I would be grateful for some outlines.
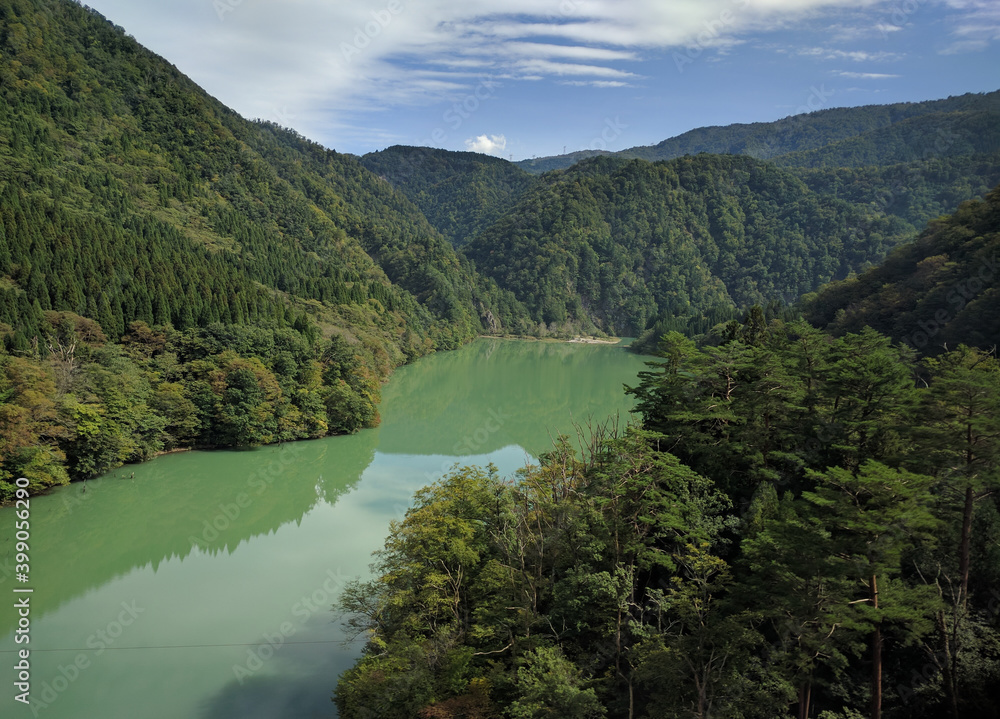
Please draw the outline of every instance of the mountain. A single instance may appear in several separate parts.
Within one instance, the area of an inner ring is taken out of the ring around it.
[[[839,334],[858,331],[869,326],[922,352],[941,352],[946,345],[953,348],[960,343],[988,348],[1000,345],[1000,291],[996,279],[1000,274],[1000,189],[998,185],[984,199],[965,202],[951,215],[937,219],[913,242],[899,247],[880,265],[854,278],[829,285],[803,298],[804,316],[812,323]]]
[[[536,178],[507,161],[478,153],[458,152],[419,147],[392,146],[383,151],[370,153],[361,158],[361,164],[399,190],[421,211],[431,224],[456,246],[460,246],[492,224],[528,190],[534,185]]]
[[[698,128],[651,146],[638,146],[611,154],[627,158],[639,158],[655,161],[702,153],[723,154],[743,154],[797,166],[813,166],[820,162],[830,165],[891,164],[902,161],[901,155],[926,159],[925,149],[935,147],[924,139],[906,146],[914,133],[929,135],[935,140],[944,139],[946,147],[933,150],[932,155],[959,154],[964,147],[988,145],[995,151],[1000,133],[1000,90],[989,93],[972,93],[933,101],[829,109],[790,116],[777,121]],[[519,161],[518,165],[527,171],[536,173],[569,167],[581,159],[579,152],[563,155]],[[984,129],[988,136],[980,138],[977,131]],[[855,151],[858,146],[866,148],[864,155]],[[831,150],[823,149],[831,145],[839,146]]]
[[[907,223],[861,204],[817,194],[791,172],[750,157],[703,155],[656,163],[603,157],[586,160],[563,172],[550,173],[498,222],[463,248],[479,270],[516,294],[530,309],[533,320],[555,329],[566,325],[584,331],[636,334],[657,318],[696,315],[778,299],[790,301],[832,279],[841,279],[874,263],[913,230]]]
[[[415,203],[431,223],[490,277],[529,307],[538,332],[661,332],[667,329],[700,330],[738,315],[737,307],[755,303],[790,302],[829,279],[842,278],[879,260],[894,243],[915,236],[930,219],[954,210],[961,201],[983,195],[1000,181],[1000,92],[919,103],[836,109],[792,117],[777,122],[699,129],[650,148],[637,148],[619,153],[574,153],[562,159],[578,163],[568,168],[555,157],[517,165],[483,155],[398,146],[363,157],[362,162]],[[747,182],[750,175],[781,178],[782,189],[767,192],[770,201],[758,207],[750,187],[732,190],[761,220],[747,224],[746,206],[733,212],[734,223],[747,226],[731,233],[737,240],[723,240],[712,212],[683,206],[670,182],[634,182],[630,174],[647,172],[625,161],[678,163],[681,156],[695,157],[702,179],[683,186],[688,193],[723,194]],[[743,234],[752,239],[729,257],[730,267],[715,263],[719,242],[744,243]],[[772,243],[789,262],[783,269],[759,257],[772,254]],[[839,229],[817,218],[816,212],[849,218]],[[743,156],[750,162],[735,165],[713,153]],[[762,227],[778,216],[782,230]],[[666,241],[668,229],[687,239]],[[532,177],[523,169],[550,171]],[[572,215],[572,230],[559,215]],[[802,217],[791,216],[809,204]],[[595,185],[616,183],[613,190]],[[777,172],[761,170],[763,162]]]
[[[34,212],[48,213],[75,238],[93,235],[80,225],[94,224],[110,243],[94,259],[123,254],[133,262],[85,268],[90,291],[83,293],[84,274],[78,262],[72,279],[69,260],[53,268],[43,248],[55,238],[33,243],[34,258],[12,257],[13,266],[0,267],[12,284],[5,304],[88,313],[83,296],[100,312],[105,304],[112,308],[106,332],[119,337],[131,320],[170,321],[179,328],[215,319],[241,321],[241,311],[225,313],[212,296],[229,297],[238,285],[252,307],[270,303],[272,316],[293,300],[369,306],[372,299],[401,318],[415,335],[448,347],[482,330],[480,314],[494,289],[480,283],[410,203],[347,156],[329,151],[275,126],[245,121],[210,97],[173,68],[95,14],[68,2],[8,2],[0,5],[4,16],[3,113],[0,151],[5,157],[0,182]],[[138,263],[168,251],[174,255],[166,273],[151,274]],[[1,319],[30,332],[39,315],[8,314]],[[33,231],[17,221],[7,242],[19,246],[19,233]],[[176,285],[162,283],[175,272],[199,274],[176,279]],[[190,301],[175,305],[168,299],[186,294]],[[142,253],[126,248],[151,243]],[[75,248],[69,255],[95,255]]]
[[[473,269],[408,199],[357,161],[274,125],[244,120],[95,12],[67,0],[0,0],[0,482],[0,502],[11,488],[10,477],[27,476],[34,491],[179,447],[259,444],[352,431],[378,422],[379,384],[396,365],[436,349],[453,348],[485,331],[526,331],[531,325],[523,305]]]

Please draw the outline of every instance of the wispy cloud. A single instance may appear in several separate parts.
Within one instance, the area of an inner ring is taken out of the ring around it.
[[[858,79],[882,79],[897,78],[901,76],[897,74],[874,73],[843,71],[838,71],[836,75],[843,77]]]
[[[878,21],[887,22],[884,0],[511,0],[294,0],[87,0],[92,5],[173,62],[225,103],[247,116],[271,117],[276,106],[295,119],[297,130],[335,146],[347,118],[358,112],[463,100],[485,76],[508,83],[537,82],[605,88],[641,85],[657,72],[651,63],[662,63],[662,53],[693,47],[709,51],[701,58],[714,59],[754,37],[758,45],[776,32],[805,26],[830,28],[823,46],[784,50],[787,54],[841,62],[891,62],[903,54],[860,47],[878,30]],[[945,0],[953,15],[955,41],[950,52],[973,50],[1000,37],[1000,3],[995,0]]]
[[[588,65],[573,63],[562,63],[539,59],[533,59],[518,62],[516,67],[528,74],[534,74],[560,77],[568,75],[579,75],[621,79],[634,77],[634,73],[599,65]]]
[[[846,50],[824,47],[806,47],[802,48],[794,48],[780,49],[779,52],[827,60],[848,60],[856,62],[877,62],[898,60],[902,58],[902,54],[886,51]]]
[[[943,55],[982,50],[993,42],[1000,41],[1000,4],[994,0],[946,0],[949,8],[955,12],[952,18],[953,26],[951,35],[957,39],[943,50]]]
[[[611,88],[628,87],[630,83],[619,81],[597,80],[589,80],[585,81],[577,80],[564,80],[559,82],[559,84],[570,86],[582,86],[600,88]]]

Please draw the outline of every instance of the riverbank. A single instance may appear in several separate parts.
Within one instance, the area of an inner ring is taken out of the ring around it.
[[[479,337],[494,339],[501,339],[542,342],[587,344],[616,345],[622,341],[622,338],[616,337],[609,337],[603,338],[579,336],[571,338],[549,337],[540,337],[524,335],[494,334],[484,334]]]
[[[615,345],[621,342],[621,338],[611,338],[605,339],[589,337],[575,337],[566,341],[570,343],[597,344],[604,344]]]

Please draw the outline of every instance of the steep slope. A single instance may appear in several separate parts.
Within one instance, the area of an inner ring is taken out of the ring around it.
[[[511,290],[529,306],[533,319],[554,329],[565,326],[626,334],[638,333],[657,317],[702,315],[718,309],[782,299],[789,301],[831,279],[842,278],[878,260],[910,230],[906,223],[856,204],[816,195],[797,177],[770,164],[746,157],[701,155],[662,163],[604,158],[589,159],[562,173],[550,173],[519,205],[465,248],[477,268]]]
[[[27,334],[37,330],[40,315],[33,308],[102,313],[108,335],[119,338],[130,321],[169,322],[180,328],[209,321],[246,322],[245,302],[251,315],[280,316],[293,298],[334,305],[355,304],[376,314],[362,325],[394,312],[393,324],[407,329],[422,344],[450,346],[477,333],[495,290],[474,277],[413,205],[372,176],[352,158],[323,149],[279,128],[245,121],[207,95],[173,68],[96,15],[69,2],[6,0],[0,6],[3,17],[0,116],[0,180],[34,216],[47,215],[53,221],[6,223],[10,246],[30,248],[31,258],[17,254],[0,272],[8,277],[2,319]],[[61,249],[54,227],[80,242],[98,235],[111,243],[95,253],[70,249],[56,266],[53,262]],[[155,261],[170,254],[161,272]]]
[[[923,352],[940,352],[946,344],[952,347],[962,343],[989,348],[1000,344],[1000,230],[1000,189],[999,185],[981,201],[976,200],[965,203],[952,215],[933,221],[915,241],[899,247],[880,265],[855,278],[829,285],[803,299],[804,314],[810,322],[838,333],[855,332],[868,325]]]
[[[452,244],[459,247],[494,222],[522,196],[536,181],[534,177],[508,161],[477,153],[448,151],[428,148],[393,146],[383,151],[370,153],[360,159],[363,165],[401,191]]]

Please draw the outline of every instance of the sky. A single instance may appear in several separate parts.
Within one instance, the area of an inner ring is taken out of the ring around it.
[[[793,114],[835,107],[918,101],[1000,89],[1000,0],[529,0],[85,0],[94,8],[243,116],[274,121],[337,151],[362,154],[398,144],[477,151],[517,160],[588,149],[619,150],[658,142],[697,127],[774,120]]]

